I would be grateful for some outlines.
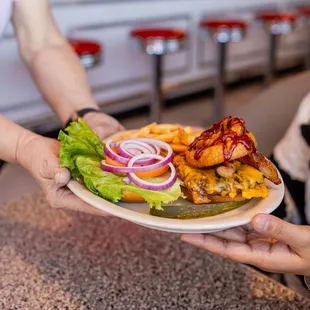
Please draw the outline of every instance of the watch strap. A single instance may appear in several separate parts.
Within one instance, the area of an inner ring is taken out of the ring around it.
[[[72,122],[77,120],[78,118],[83,117],[87,114],[91,112],[100,112],[100,110],[95,108],[86,108],[79,110],[75,112],[67,122],[65,126],[66,129],[70,124]]]

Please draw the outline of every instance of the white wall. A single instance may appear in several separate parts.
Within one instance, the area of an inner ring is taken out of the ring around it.
[[[141,93],[149,91],[149,78],[151,74],[150,57],[138,51],[131,46],[128,34],[131,29],[142,24],[149,24],[178,27],[190,32],[191,48],[177,55],[167,56],[165,60],[165,88],[201,79],[214,74],[215,66],[215,52],[213,42],[202,40],[197,27],[199,21],[203,16],[228,14],[242,16],[250,20],[256,10],[272,6],[287,8],[301,3],[303,1],[285,0],[276,0],[272,1],[262,0],[232,0],[154,0],[144,1],[134,0],[120,1],[98,0],[86,1],[54,0],[53,5],[54,15],[61,29],[66,35],[97,39],[104,45],[104,60],[99,67],[92,69],[88,72],[89,80],[97,100],[103,104]],[[0,112],[17,122],[24,122],[45,115],[52,115],[46,104],[42,100],[25,69],[19,60],[15,40],[9,27],[5,38],[0,44]],[[247,39],[241,43],[231,44],[229,52],[229,68],[231,72],[256,65],[263,66],[266,60],[267,46],[267,36],[262,29],[252,26],[248,32]],[[291,56],[304,55],[307,39],[307,33],[305,29],[299,29],[292,34],[282,38],[279,56],[284,60]]]

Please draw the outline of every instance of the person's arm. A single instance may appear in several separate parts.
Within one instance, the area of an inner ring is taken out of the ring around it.
[[[310,277],[310,226],[300,226],[291,224],[273,216],[264,214],[259,214],[253,218],[251,224],[244,227],[238,227],[212,234],[200,235],[183,235],[182,240],[207,250],[214,254],[239,262],[256,266],[263,270],[276,273],[290,273]]]
[[[29,171],[36,180],[43,190],[50,205],[55,208],[61,208],[89,213],[99,215],[105,215],[104,213],[94,208],[78,198],[65,186],[70,180],[70,174],[67,169],[59,167],[59,160],[58,156],[59,148],[59,142],[53,139],[44,138],[21,127],[0,115],[0,145],[0,159],[13,164],[18,164]]]
[[[63,124],[69,119],[74,112],[88,107],[98,108],[97,104],[94,99],[87,81],[86,75],[78,57],[76,55],[65,37],[61,34],[54,21],[48,0],[24,0],[15,2],[13,16],[13,22],[18,40],[20,53],[24,62],[29,69],[38,87],[47,101],[58,115]]]
[[[18,161],[18,150],[20,149],[20,145],[26,143],[37,135],[19,126],[5,118],[4,116],[0,115],[0,130],[1,134],[0,143],[0,159],[7,162],[16,164]]]

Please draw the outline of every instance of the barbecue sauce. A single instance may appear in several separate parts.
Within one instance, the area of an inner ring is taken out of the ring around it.
[[[256,151],[256,147],[254,141],[248,136],[249,132],[246,128],[244,119],[229,116],[223,120],[214,124],[213,126],[202,133],[189,147],[189,151],[195,151],[194,159],[199,160],[203,152],[206,148],[221,144],[223,145],[223,149],[224,161],[227,162],[231,159],[233,153],[238,144],[242,144],[246,149],[248,151],[255,153]],[[236,132],[232,130],[233,126],[237,125],[241,126],[242,130],[240,135]],[[214,135],[218,135],[218,137],[210,142]],[[232,142],[230,146],[228,146],[228,142]]]

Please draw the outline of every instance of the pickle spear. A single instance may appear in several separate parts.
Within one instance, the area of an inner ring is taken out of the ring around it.
[[[176,202],[170,203],[172,204],[162,205],[163,210],[157,210],[153,207],[150,211],[150,214],[154,216],[166,218],[177,219],[196,219],[200,218],[209,217],[225,213],[241,207],[249,201],[231,202],[212,204],[208,204],[196,205],[184,199],[181,199]]]

